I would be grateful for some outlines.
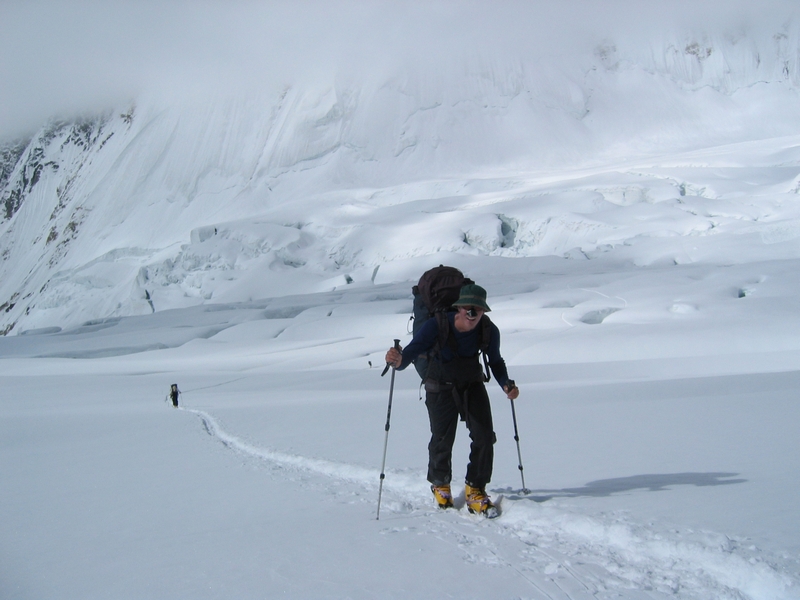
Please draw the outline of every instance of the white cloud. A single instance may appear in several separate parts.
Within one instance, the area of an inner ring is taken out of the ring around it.
[[[337,75],[357,77],[388,72],[401,66],[413,69],[451,69],[462,58],[584,54],[601,38],[647,39],[671,27],[737,27],[754,20],[775,27],[788,15],[793,3],[775,0],[768,2],[704,2],[640,0],[532,0],[424,0],[328,0],[210,1],[170,0],[106,1],[98,0],[5,2],[0,2],[0,131],[6,135],[37,126],[54,113],[90,110],[131,99],[143,91],[172,93],[243,86],[281,86],[288,83]]]

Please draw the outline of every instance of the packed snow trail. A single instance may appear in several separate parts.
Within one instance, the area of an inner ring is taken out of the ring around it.
[[[441,511],[433,507],[427,483],[418,476],[389,472],[384,483],[387,496],[383,511],[391,517],[390,525],[384,525],[383,533],[418,533],[420,518],[426,522],[425,531],[459,550],[467,562],[479,562],[509,569],[530,584],[535,597],[553,600],[572,600],[614,598],[656,599],[663,598],[738,600],[800,600],[800,583],[787,574],[778,557],[768,557],[754,546],[745,546],[725,535],[634,522],[623,514],[610,513],[599,518],[582,514],[563,506],[545,505],[531,497],[515,496],[497,497],[502,504],[502,517],[491,522],[462,510]],[[322,476],[377,491],[379,480],[378,470],[270,450],[252,444],[224,430],[213,416],[205,411],[182,407],[180,409],[198,416],[207,433],[235,452],[264,461],[278,467]],[[463,492],[455,499],[456,509],[464,508]],[[414,528],[398,524],[406,521],[414,522]]]

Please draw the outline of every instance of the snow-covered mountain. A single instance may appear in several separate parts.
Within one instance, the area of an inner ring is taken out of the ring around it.
[[[53,327],[70,328],[90,320],[150,312],[208,302],[226,302],[328,289],[351,282],[413,279],[415,272],[402,269],[402,260],[441,252],[513,256],[586,256],[667,233],[647,230],[648,212],[681,203],[671,244],[661,240],[661,254],[675,254],[683,236],[710,235],[719,243],[730,220],[741,226],[742,207],[715,210],[725,189],[710,185],[703,167],[734,166],[703,155],[687,155],[684,171],[665,171],[657,156],[799,134],[800,37],[791,21],[778,29],[705,33],[672,32],[643,44],[625,36],[587,42],[585,51],[466,57],[414,70],[398,66],[393,71],[293,83],[272,91],[218,92],[172,102],[146,94],[127,104],[75,119],[52,119],[28,139],[8,140],[2,147],[0,170],[0,331],[8,334]],[[791,200],[799,184],[788,171],[785,180],[767,182]],[[765,208],[751,218],[750,229],[775,238],[775,224],[762,224]],[[798,156],[763,156],[771,166],[795,166]],[[407,243],[421,227],[431,231],[424,244]],[[398,218],[398,205],[413,206],[412,217]]]

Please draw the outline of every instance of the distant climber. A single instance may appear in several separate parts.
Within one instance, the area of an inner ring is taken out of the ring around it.
[[[179,389],[177,384],[171,384],[170,392],[167,399],[172,401],[173,407],[179,407],[179,396],[181,393]]]

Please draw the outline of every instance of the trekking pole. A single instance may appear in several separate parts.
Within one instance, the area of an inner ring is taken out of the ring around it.
[[[520,472],[522,484],[522,488],[521,492],[526,495],[531,491],[526,488],[524,478],[524,469],[522,463],[517,423],[515,409],[514,400],[510,398],[514,431],[514,438],[516,442],[518,457],[518,468]],[[513,380],[509,380],[508,383],[509,389],[513,388],[515,384]]]
[[[383,453],[383,457],[380,476],[378,503],[376,520],[379,520],[380,514],[380,509],[383,483],[385,478],[385,468],[390,422],[396,368],[392,368],[386,424],[385,425],[385,437]],[[394,348],[399,350],[400,339],[394,339]],[[391,366],[388,362],[381,375],[383,377]]]

